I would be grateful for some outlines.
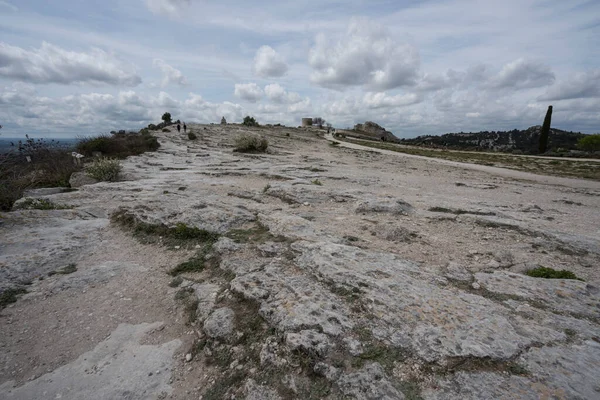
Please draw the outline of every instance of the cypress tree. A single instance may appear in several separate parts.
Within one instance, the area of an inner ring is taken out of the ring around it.
[[[545,153],[547,149],[549,134],[551,122],[552,111],[553,107],[550,105],[547,112],[542,128],[540,136],[539,149],[539,153]]]

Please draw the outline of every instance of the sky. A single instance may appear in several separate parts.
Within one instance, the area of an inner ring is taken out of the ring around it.
[[[337,128],[373,120],[400,137],[467,131],[524,129],[542,123],[549,104],[554,106],[552,127],[586,133],[600,133],[600,0],[305,0],[301,1],[271,0],[105,0],[98,2],[67,0],[0,0],[0,126],[0,137],[40,136],[58,138],[95,135],[121,129],[139,129],[150,123],[158,123],[164,111],[185,122],[218,123],[223,115],[229,122],[239,122],[249,114],[262,124],[300,125],[301,117],[321,117]]]

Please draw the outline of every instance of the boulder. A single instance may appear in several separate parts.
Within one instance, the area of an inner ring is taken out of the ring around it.
[[[235,313],[232,309],[225,307],[216,310],[208,317],[204,323],[204,331],[209,337],[219,339],[225,339],[233,333]]]
[[[99,182],[99,181],[91,177],[81,170],[80,172],[76,172],[72,173],[70,179],[69,178],[69,183],[72,188],[77,188],[81,187],[85,185],[89,185],[94,184]]]

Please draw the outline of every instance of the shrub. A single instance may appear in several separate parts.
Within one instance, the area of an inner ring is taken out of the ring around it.
[[[166,128],[164,128],[163,127],[162,132],[170,132],[170,130]]]
[[[50,210],[57,210],[72,209],[74,206],[53,203],[53,202],[47,199],[43,198],[27,198],[22,202],[18,203],[14,208],[21,209],[27,209]]]
[[[17,301],[17,296],[26,293],[26,290],[23,288],[9,288],[0,293],[0,311],[8,305]]]
[[[196,140],[197,138],[197,137],[194,133],[190,131],[189,133],[188,131],[188,139],[191,140]]]
[[[81,168],[74,163],[70,148],[63,147],[59,142],[40,139],[33,139],[26,135],[26,141],[20,141],[14,146],[14,150],[6,154],[0,154],[0,210],[10,210],[14,202],[21,197],[24,190],[39,187],[68,187],[70,175]]]
[[[147,128],[150,130],[157,130],[157,126],[156,125],[151,123],[152,124],[149,124]]]
[[[169,112],[165,112],[162,116],[161,118],[164,122],[166,124],[171,124],[171,122],[172,118],[170,113]]]
[[[562,270],[558,271],[551,268],[545,267],[537,267],[539,268],[532,269],[525,272],[526,275],[533,277],[552,279],[566,279],[583,280],[579,278],[572,272],[566,270]]]
[[[99,158],[94,160],[92,164],[85,167],[85,170],[87,174],[95,179],[102,181],[114,181],[117,179],[118,175],[121,170],[121,166],[119,160],[115,159]]]
[[[577,144],[578,148],[582,150],[589,151],[600,151],[600,134],[595,134],[593,135],[587,135],[579,140]]]
[[[245,126],[254,127],[258,127],[259,125],[255,118],[248,116],[246,116],[243,121],[242,124]]]
[[[119,134],[111,136],[107,135],[102,135],[94,137],[81,138],[75,149],[80,153],[88,157],[92,156],[94,152],[101,152],[103,156],[122,158],[132,155],[138,155],[148,151],[156,151],[160,145],[156,137],[153,136],[149,134]]]
[[[266,152],[268,145],[268,141],[266,138],[255,135],[243,134],[235,137],[235,147],[234,151],[241,152]]]
[[[316,180],[311,181],[312,184],[322,186],[322,182],[318,179],[314,179]]]

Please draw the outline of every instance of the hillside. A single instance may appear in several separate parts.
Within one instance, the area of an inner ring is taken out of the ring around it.
[[[524,130],[518,130],[491,132],[485,131],[474,133],[450,133],[439,136],[426,135],[410,139],[402,139],[401,143],[409,145],[436,147],[440,147],[452,149],[471,150],[481,150],[511,152],[521,152],[524,154],[537,154],[538,150],[541,126],[534,126]],[[584,134],[556,129],[551,129],[549,139],[549,152],[553,152],[560,149],[569,150],[577,150],[576,146],[577,142]]]
[[[597,398],[600,372],[600,183],[405,155],[332,145],[315,130],[188,124],[197,141],[175,131],[155,132],[162,146],[156,151],[126,158],[119,181],[90,184],[69,192],[33,191],[0,217],[0,293],[16,296],[0,313],[0,399],[330,399],[482,399]],[[234,153],[235,138],[241,134],[261,134],[269,140],[268,153]],[[560,271],[561,276],[581,279],[546,279],[552,270]]]

